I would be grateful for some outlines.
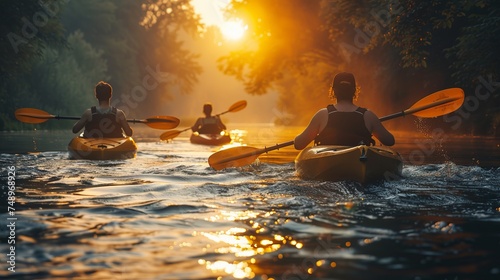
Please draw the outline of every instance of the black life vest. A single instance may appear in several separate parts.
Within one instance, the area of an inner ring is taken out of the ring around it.
[[[201,120],[202,125],[200,129],[199,128],[198,133],[203,134],[219,134],[223,129],[219,126],[218,121],[216,117],[206,117]]]
[[[123,138],[123,132],[121,126],[116,119],[117,110],[114,106],[110,108],[109,112],[103,114],[97,111],[96,106],[91,107],[92,119],[91,121],[85,124],[84,137],[87,138]]]
[[[354,112],[341,112],[331,104],[327,106],[328,114],[328,122],[324,129],[319,133],[315,139],[315,145],[331,145],[354,146],[362,144],[366,145],[375,144],[375,141],[371,138],[371,134],[366,127],[364,120],[364,114],[368,109],[359,107]]]

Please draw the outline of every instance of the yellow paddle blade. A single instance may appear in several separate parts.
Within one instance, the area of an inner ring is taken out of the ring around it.
[[[210,166],[216,170],[220,170],[225,168],[246,166],[254,162],[258,157],[261,153],[259,149],[252,147],[244,146],[239,147],[235,147],[219,151],[213,154],[208,158],[208,162]]]
[[[228,110],[228,112],[235,112],[239,111],[243,109],[247,106],[247,101],[243,100],[242,100],[233,104]]]
[[[165,132],[160,135],[160,139],[163,140],[168,140],[172,139],[176,137],[181,133],[189,129],[190,129],[189,127],[188,129],[182,130],[173,130]]]
[[[451,88],[443,90],[434,93],[422,99],[417,102],[411,107],[404,112],[407,114],[412,114],[415,116],[425,118],[429,118],[441,116],[453,112],[462,106],[464,99],[464,91],[460,88]]]
[[[179,125],[180,121],[179,119],[171,116],[154,116],[156,117],[151,117],[144,120],[127,120],[130,122],[137,122],[145,124],[152,128],[156,129],[160,129],[164,130],[176,128]]]
[[[45,111],[33,108],[20,108],[15,111],[15,115],[16,119],[22,122],[27,123],[36,124],[46,122],[47,120],[55,118],[55,116],[50,114]]]

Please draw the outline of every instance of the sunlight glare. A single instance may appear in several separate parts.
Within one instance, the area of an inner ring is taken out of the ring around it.
[[[234,21],[229,21],[225,22],[220,26],[221,32],[226,39],[233,40],[237,40],[241,39],[244,35],[246,30],[247,30],[247,26],[240,20],[232,20]]]

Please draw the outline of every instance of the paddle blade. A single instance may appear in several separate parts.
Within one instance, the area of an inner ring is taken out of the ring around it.
[[[259,149],[252,147],[244,146],[239,147],[235,147],[219,151],[213,154],[208,158],[208,162],[210,166],[216,170],[220,170],[225,168],[246,166],[252,163],[257,159],[260,154]]]
[[[36,124],[45,122],[50,119],[54,119],[56,117],[42,110],[37,109],[33,108],[20,108],[15,111],[15,115],[16,119],[22,122],[27,123]]]
[[[228,110],[228,112],[235,112],[239,111],[243,109],[247,106],[247,101],[243,100],[242,100],[233,104]]]
[[[152,128],[156,129],[160,129],[164,130],[176,128],[179,125],[180,121],[179,119],[171,116],[156,116],[154,117],[148,118],[144,120],[136,121],[131,121],[134,122],[140,122],[145,124]]]
[[[415,116],[425,118],[431,118],[441,116],[455,111],[463,105],[464,99],[464,93],[462,89],[458,88],[450,88],[448,89],[442,90],[434,93],[420,100],[407,110],[406,114],[412,114]]]
[[[178,136],[182,131],[176,130],[171,130],[173,131],[168,131],[161,134],[160,137],[161,140],[169,140],[174,138]]]

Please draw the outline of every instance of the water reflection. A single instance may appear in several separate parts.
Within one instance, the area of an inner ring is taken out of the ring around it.
[[[194,235],[202,235],[219,245],[213,251],[222,255],[230,254],[237,258],[231,257],[232,261],[221,259],[213,260],[199,259],[198,263],[214,273],[224,273],[238,279],[247,278],[254,278],[256,274],[257,262],[255,256],[269,254],[273,253],[285,246],[299,250],[303,248],[304,244],[296,240],[291,236],[284,236],[280,234],[269,234],[269,229],[266,224],[261,224],[255,221],[259,217],[268,217],[277,213],[273,211],[266,212],[263,215],[251,210],[247,211],[221,211],[219,215],[211,216],[208,220],[212,222],[216,222],[221,220],[230,221],[242,221],[248,228],[238,227],[233,227],[223,231],[204,232],[194,233]],[[286,223],[287,220],[277,219],[274,225],[281,223]],[[284,258],[283,253],[276,256],[280,260]],[[325,262],[320,260],[316,263],[320,266]]]
[[[294,176],[292,164],[265,164],[272,156],[285,162],[293,161],[292,149],[275,151],[262,156],[260,165],[217,172],[207,166],[206,159],[216,148],[192,145],[187,138],[177,138],[171,143],[141,142],[138,158],[129,161],[111,162],[69,161],[65,152],[47,152],[38,141],[39,154],[3,154],[0,161],[5,166],[16,164],[19,188],[17,201],[19,218],[16,252],[19,274],[11,275],[5,270],[0,272],[0,278],[35,279],[71,278],[88,279],[344,279],[497,279],[500,274],[498,245],[499,235],[499,168],[485,169],[475,166],[461,166],[450,163],[405,166],[403,180],[365,187],[345,182],[315,182],[300,180]],[[241,144],[260,148],[292,139],[290,135],[284,133],[283,140],[272,137],[250,140]],[[488,157],[498,159],[498,146],[495,151],[488,150]],[[67,142],[61,139],[60,147],[65,149]],[[474,150],[476,146],[463,144],[467,149]],[[486,151],[489,142],[481,142]],[[246,137],[253,137],[250,131]],[[5,235],[6,227],[0,233]]]

